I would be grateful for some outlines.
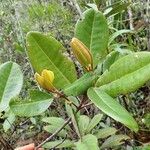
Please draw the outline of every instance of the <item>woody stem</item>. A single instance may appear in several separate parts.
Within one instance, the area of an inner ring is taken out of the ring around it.
[[[65,126],[69,124],[71,120],[71,117],[69,117],[60,128],[59,128],[50,136],[46,139],[34,149],[36,150],[41,147],[47,142],[49,141],[62,130]],[[83,105],[83,103],[82,101],[78,107],[77,105],[77,109],[75,113],[75,114],[83,108],[89,105]],[[91,104],[90,103],[90,105],[91,105]]]
[[[69,104],[71,104],[77,108],[79,107],[73,102],[69,99],[68,98],[65,94],[57,90],[53,91],[49,91],[54,93],[57,94],[60,98],[64,98]]]

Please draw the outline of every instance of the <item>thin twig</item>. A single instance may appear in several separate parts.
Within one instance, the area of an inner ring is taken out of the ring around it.
[[[71,117],[69,117],[61,127],[57,129],[54,133],[45,140],[34,149],[37,150],[38,150],[38,148],[42,147],[45,143],[49,141],[63,129],[71,120]]]
[[[78,107],[75,103],[68,99],[68,98],[63,92],[57,90],[57,89],[53,91],[47,91],[50,92],[57,94],[58,97],[59,95],[59,98],[64,98],[67,102],[67,103],[71,105],[71,104],[77,108],[78,110]]]
[[[62,98],[66,99],[69,104],[71,104],[77,108],[79,107],[75,104],[75,103],[71,101],[64,95],[62,95]]]
[[[8,123],[13,129],[14,131],[15,127],[11,122],[10,122],[8,118],[6,118],[6,120]]]
[[[127,96],[126,95],[122,97],[123,102],[125,107],[128,112],[129,110],[127,102]]]
[[[38,148],[42,147],[45,143],[49,141],[56,135],[68,124],[69,124],[70,120],[71,122],[71,117],[69,117],[61,127],[56,130],[53,134],[46,139],[34,149],[37,150],[38,150]],[[84,101],[81,101],[80,105],[75,107],[77,107],[77,109],[75,113],[77,113],[79,110],[92,104],[93,103],[89,103],[84,105],[83,104]]]
[[[34,149],[36,150],[41,147],[47,142],[49,141],[56,135],[68,124],[69,124],[70,120],[71,122],[71,117],[69,117],[61,127],[56,130],[53,134],[46,139]],[[80,104],[77,109],[76,112],[77,113],[81,108],[82,110],[82,104]]]
[[[82,106],[81,109],[91,105],[93,105],[93,103],[91,102],[89,103],[88,103]]]

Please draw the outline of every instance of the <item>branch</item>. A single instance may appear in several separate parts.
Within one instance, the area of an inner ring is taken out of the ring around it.
[[[71,120],[71,117],[67,119],[63,125],[59,128],[50,136],[40,144],[34,149],[37,150],[41,147],[47,142],[50,140],[62,130]]]
[[[89,103],[88,103],[82,106],[81,109],[86,107],[89,106],[90,106],[94,104],[91,102]]]
[[[75,103],[68,99],[68,97],[61,91],[56,90],[52,91],[47,91],[51,93],[51,92],[57,95],[59,99],[60,98],[64,98],[65,99],[67,103],[71,105],[71,104],[74,105],[78,110],[78,107]]]
[[[69,124],[70,120],[71,122],[71,117],[69,117],[61,127],[56,130],[53,134],[46,139],[34,149],[37,150],[41,147],[47,142],[49,141],[56,135],[68,124]],[[78,105],[76,112],[74,113],[76,113],[81,109],[93,104],[94,103],[90,103],[83,105],[83,101],[82,100],[79,106]]]

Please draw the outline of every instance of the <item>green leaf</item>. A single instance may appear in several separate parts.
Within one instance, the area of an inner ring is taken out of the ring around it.
[[[103,114],[98,114],[94,116],[88,125],[86,132],[87,133],[88,133],[99,123],[103,116]]]
[[[110,45],[115,39],[116,38],[121,35],[127,33],[135,33],[131,30],[124,29],[120,30],[119,30],[112,34],[109,39],[108,45]]]
[[[111,44],[109,47],[110,50],[113,50],[118,52],[122,55],[127,55],[132,53],[135,51],[131,51],[134,49],[129,49],[129,47],[127,43],[113,43],[115,44]]]
[[[93,103],[101,110],[109,116],[116,120],[117,121],[118,121],[122,123],[126,126],[132,130],[136,132],[138,131],[138,126],[136,122],[132,116],[127,112],[125,108],[120,105],[116,100],[111,97],[106,93],[105,92],[100,90],[96,88],[90,88],[88,91],[88,96]]]
[[[80,141],[76,143],[75,142],[77,149],[78,150],[99,150],[98,145],[98,141],[96,137],[93,135],[89,134],[84,136],[83,136],[81,141]]]
[[[43,122],[48,123],[53,125],[62,124],[60,125],[64,124],[65,120],[59,117],[46,117],[42,119]]]
[[[119,52],[115,51],[114,51],[109,54],[107,56],[103,64],[103,72],[109,69],[112,64],[119,58]]]
[[[87,3],[86,6],[87,8],[91,8],[97,11],[98,11],[98,8],[96,4],[92,3]]]
[[[108,6],[108,9],[112,8],[111,9],[108,13],[105,13],[106,17],[108,17],[115,14],[119,13],[127,9],[127,7],[131,4],[129,3],[123,3],[117,2],[119,3],[116,3],[112,5]]]
[[[56,140],[56,141],[48,142],[45,144],[44,145],[43,148],[51,149],[54,148],[55,146],[57,146],[57,148],[61,149],[61,148],[69,148],[74,146],[74,142],[69,140],[65,140],[64,142],[63,140]],[[60,145],[58,145],[59,143]],[[60,143],[61,143],[61,144]],[[58,145],[58,146],[57,145]]]
[[[148,113],[146,113],[143,119],[142,118],[142,122],[146,125],[145,126],[150,129],[150,112]]]
[[[150,150],[150,144],[144,144],[144,145],[136,147],[137,150]]]
[[[115,128],[111,127],[106,127],[102,129],[99,129],[95,135],[97,138],[98,139],[106,138],[107,137],[116,133],[117,131]]]
[[[37,32],[29,32],[27,35],[27,43],[28,55],[31,63],[36,72],[41,73],[43,69],[47,69],[53,71],[55,76],[54,82],[54,86],[58,88],[63,88],[64,86],[69,84],[75,81],[76,79],[76,72],[75,67],[72,61],[70,60],[62,53],[64,49],[62,45],[55,39],[53,37],[47,36],[41,33]]]
[[[3,128],[6,133],[11,127],[12,127],[15,120],[15,115],[11,112],[10,111],[8,118],[6,119],[5,120],[3,124]]]
[[[81,134],[83,136],[85,133],[90,121],[90,118],[88,116],[84,115],[80,115],[78,122],[78,126]]]
[[[76,108],[72,107],[66,103],[65,102],[66,111],[69,117],[71,117],[72,122],[76,132],[79,138],[80,137],[81,137],[77,122],[77,118],[78,118],[80,112],[79,111],[76,115],[75,111],[76,113]],[[69,97],[69,99],[75,103],[76,105],[77,103],[77,99],[74,97]]]
[[[18,42],[14,42],[13,45],[14,48],[16,52],[17,52],[21,53],[25,51],[24,47]]]
[[[134,91],[150,80],[150,52],[136,52],[123,57],[123,58],[118,59],[113,65],[111,65],[110,69],[104,72],[105,73],[101,76],[100,77],[96,83],[96,86],[99,87],[100,90],[103,90],[110,95],[114,97],[120,94],[125,94]]]
[[[70,85],[66,86],[63,91],[66,95],[71,96],[69,95],[76,96],[80,95],[87,91],[88,88],[94,85],[96,81],[98,78],[98,76],[97,75],[92,73],[93,72],[90,72],[83,75],[83,76],[74,82]]]
[[[150,62],[150,52],[135,52],[137,53],[133,53],[126,56],[118,60],[110,67],[109,71],[105,71],[103,75],[101,76],[100,77],[96,84],[96,86],[101,86],[107,83],[109,83],[119,78],[120,78],[125,75],[133,72],[149,64]]]
[[[44,130],[52,134],[62,126],[62,124],[58,124],[56,125],[50,125],[44,126]],[[62,137],[66,137],[67,133],[68,132],[64,129],[62,129],[57,135]]]
[[[101,148],[107,148],[105,147],[113,148],[111,147],[117,146],[123,144],[123,140],[131,139],[128,137],[130,136],[124,135],[112,135],[112,136],[105,140],[106,141],[102,144]]]
[[[7,62],[1,65],[0,66],[0,112],[4,111],[9,105],[10,100],[15,97],[20,93],[23,83],[23,77],[22,73],[20,69],[20,66],[18,64],[11,62]]]
[[[98,63],[99,61],[107,55],[107,47],[108,43],[109,35],[108,27],[106,18],[104,16],[101,12],[97,11],[96,11],[93,9],[88,9],[83,15],[83,19],[78,21],[76,25],[75,32],[75,37],[79,39],[81,41],[88,47],[92,54],[94,61],[94,68]]]
[[[10,107],[14,114],[20,116],[24,116],[28,117],[38,115],[42,113],[47,110],[51,103],[52,103],[53,99],[52,100],[52,95],[50,95],[46,93],[36,90],[32,90],[34,91],[30,91],[30,98],[29,100],[25,100],[15,101],[15,100],[10,103]]]
[[[65,120],[59,117],[46,117],[42,119],[43,122],[48,123],[54,126],[56,126],[61,125],[65,123]],[[65,128],[69,130],[70,129],[69,126],[65,126]]]

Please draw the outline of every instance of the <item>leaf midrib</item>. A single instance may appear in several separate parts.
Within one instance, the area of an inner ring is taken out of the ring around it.
[[[93,36],[93,28],[95,20],[96,15],[94,10],[94,16],[92,26],[91,36],[90,39],[90,51],[92,51],[91,46],[92,48],[92,44],[93,38],[92,39]]]
[[[125,78],[129,76],[131,74],[135,74],[133,73],[137,72],[150,65],[150,63],[147,64],[140,68],[132,72],[126,74],[118,78],[108,82],[109,83],[104,84],[98,87],[100,87],[100,88],[104,86],[108,85],[117,81],[123,78]]]
[[[48,59],[57,71],[61,73],[59,74],[63,74],[62,75],[68,83],[72,83],[67,79],[66,75],[65,77],[64,75],[56,66],[51,60],[48,56],[42,49],[38,43],[33,36],[32,38],[35,42],[37,46],[38,46],[41,51],[42,52],[43,52]]]
[[[103,103],[108,107],[115,113],[118,115],[119,115],[116,111],[111,108],[108,104],[103,101],[101,96],[98,94],[97,90],[94,90],[94,91],[98,97],[100,97]],[[128,126],[130,126],[128,124],[124,123],[125,124]],[[129,118],[131,119],[133,118]],[[125,116],[126,116],[126,115],[125,114]],[[128,117],[129,117],[129,116],[128,115]],[[121,118],[121,120],[122,120],[122,119]],[[132,120],[130,120],[130,121],[131,121]],[[123,120],[123,122],[124,122],[124,121]]]
[[[13,107],[18,106],[23,106],[21,105],[25,106],[26,105],[27,106],[31,104],[33,104],[31,105],[35,104],[48,101],[53,100],[51,99],[47,99],[39,101],[35,101],[29,102],[27,100],[27,103],[23,103],[15,104],[16,103],[12,104],[12,107],[15,106]]]
[[[127,76],[140,70],[149,65],[150,65],[150,63],[148,63],[143,66],[131,72],[124,74],[116,79],[110,80],[112,81],[107,82],[102,85],[98,86],[100,87],[104,86],[108,84],[112,84],[111,83],[121,79]],[[104,80],[104,79],[103,78],[103,80]]]
[[[6,85],[4,88],[1,99],[0,103],[3,103],[3,100],[5,93],[6,88],[11,74],[13,65],[12,63],[11,66],[7,79],[6,82],[5,86]]]

